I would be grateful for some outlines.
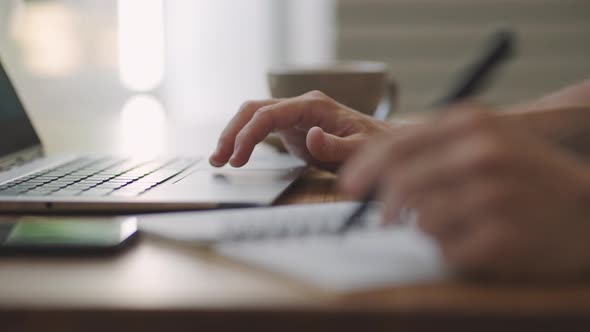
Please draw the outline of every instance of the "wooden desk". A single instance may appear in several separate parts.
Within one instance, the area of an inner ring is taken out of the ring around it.
[[[553,327],[558,330],[576,326],[590,316],[590,285],[564,285],[557,287],[519,287],[483,285],[454,281],[438,284],[387,289],[365,293],[341,295],[332,294],[225,259],[209,252],[150,238],[142,238],[135,245],[119,255],[108,257],[0,257],[0,331],[108,331],[115,330],[168,331],[189,330],[220,331],[225,330],[312,331],[316,330],[363,331],[393,330],[412,331],[433,328],[472,330],[492,330],[509,327],[536,330]],[[98,125],[96,121],[81,120],[73,127],[81,132],[64,136],[63,119],[44,119],[44,135],[52,152],[87,150],[102,152],[112,133],[97,132],[96,128],[115,128],[110,122]],[[279,200],[278,204],[338,201],[345,198],[335,192],[333,175],[312,170]],[[187,125],[188,135],[178,142],[195,142],[193,125]],[[202,137],[217,137],[213,134],[201,132]],[[192,151],[194,144],[188,144],[185,151]]]
[[[293,331],[298,330],[397,330],[410,331],[442,327],[467,330],[481,330],[510,327],[522,329],[581,327],[590,315],[590,285],[539,287],[495,286],[454,281],[438,284],[397,288],[347,295],[331,294],[217,256],[209,252],[143,237],[131,249],[112,257],[76,258],[54,257],[0,257],[0,331],[32,330],[37,331],[109,331],[115,329],[135,329],[143,331],[211,330],[215,331],[244,329]],[[279,204],[335,201],[345,198],[335,193],[333,175],[312,171],[279,200]]]

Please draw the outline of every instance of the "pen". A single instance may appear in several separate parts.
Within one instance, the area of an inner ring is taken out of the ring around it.
[[[503,29],[493,33],[487,47],[477,61],[466,68],[463,73],[445,96],[434,104],[434,108],[441,108],[478,94],[483,90],[493,73],[500,65],[513,56],[514,52],[515,36],[511,30]],[[338,233],[342,234],[347,232],[351,229],[362,224],[364,214],[376,196],[375,190],[373,188],[363,199],[359,207],[347,218],[338,231]]]

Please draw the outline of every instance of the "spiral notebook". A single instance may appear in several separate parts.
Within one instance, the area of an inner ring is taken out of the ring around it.
[[[357,207],[357,202],[334,203],[202,212],[191,212],[157,215],[139,218],[139,229],[147,233],[177,241],[206,246],[222,255],[275,273],[329,290],[340,291],[350,291],[436,281],[446,277],[448,271],[440,258],[439,251],[435,243],[412,224],[412,215],[405,215],[406,221],[398,225],[384,228],[379,225],[379,209],[375,206],[367,213],[365,227],[339,236],[334,230],[338,229],[350,213]]]

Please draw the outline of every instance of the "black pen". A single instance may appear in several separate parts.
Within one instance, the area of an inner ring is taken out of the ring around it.
[[[458,102],[462,100],[476,95],[482,91],[495,70],[503,63],[514,55],[515,34],[510,30],[506,30],[502,29],[493,33],[487,47],[477,61],[469,66],[464,70],[463,74],[452,87],[445,97],[434,103],[434,108],[442,108]],[[373,189],[364,197],[361,204],[346,220],[339,229],[337,233],[345,233],[351,229],[362,224],[364,214],[372,202],[376,197],[376,191]]]

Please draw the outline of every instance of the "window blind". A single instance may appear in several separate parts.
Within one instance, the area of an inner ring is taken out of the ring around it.
[[[340,59],[358,59],[383,61],[388,62],[391,74],[401,85],[401,110],[423,109],[432,100],[444,93],[445,86],[463,66],[472,59],[483,45],[486,34],[498,27],[510,27],[518,33],[518,55],[501,72],[494,83],[482,98],[492,103],[507,104],[533,98],[560,87],[590,77],[590,1],[585,0],[355,0],[339,0],[337,4],[337,54]]]

